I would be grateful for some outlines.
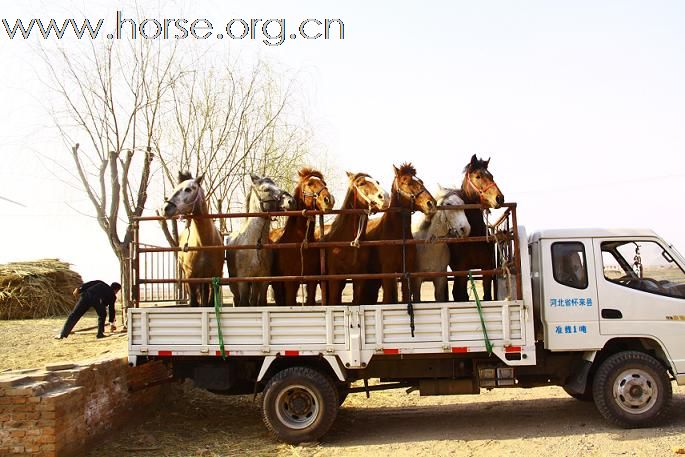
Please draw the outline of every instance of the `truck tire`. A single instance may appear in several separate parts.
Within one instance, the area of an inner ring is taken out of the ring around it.
[[[290,367],[279,372],[270,379],[263,392],[263,419],[268,429],[284,442],[292,444],[317,440],[326,433],[336,418],[338,409],[338,392],[334,383],[325,375],[314,369],[306,367]]]
[[[658,360],[644,353],[636,351],[626,351],[612,355],[601,364],[595,375],[593,385],[593,393],[595,405],[601,414],[610,422],[624,428],[635,428],[652,426],[666,419],[671,405],[672,395],[672,386],[666,370]]]

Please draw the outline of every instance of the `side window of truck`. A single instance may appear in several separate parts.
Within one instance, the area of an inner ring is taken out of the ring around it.
[[[650,293],[685,299],[685,273],[673,258],[657,243],[653,241],[629,240],[606,241],[601,244],[604,278],[616,284]]]
[[[556,282],[566,286],[578,289],[586,289],[588,286],[588,277],[585,250],[583,243],[577,242],[556,242],[551,245],[552,255],[553,275]]]

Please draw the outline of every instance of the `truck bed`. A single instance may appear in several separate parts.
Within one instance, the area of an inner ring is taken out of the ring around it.
[[[415,331],[412,337],[406,304],[386,305],[290,307],[226,307],[221,310],[220,321],[225,351],[228,356],[333,356],[346,368],[363,368],[376,355],[405,354],[486,353],[486,344],[477,307],[474,302],[414,303],[414,317]],[[167,307],[129,308],[129,354],[134,364],[137,356],[221,356],[217,319],[214,308]],[[483,317],[493,354],[509,365],[535,365],[535,350],[532,317],[532,310],[521,301],[491,301],[482,304]]]

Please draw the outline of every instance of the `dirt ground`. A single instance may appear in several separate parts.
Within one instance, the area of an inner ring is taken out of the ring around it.
[[[351,394],[342,407],[332,428],[321,442],[292,446],[277,442],[262,424],[259,404],[249,396],[232,397],[215,395],[185,384],[172,386],[173,392],[163,406],[140,421],[130,424],[106,437],[88,455],[92,457],[221,456],[373,456],[377,455],[410,456],[502,456],[511,455],[538,456],[674,456],[685,452],[685,387],[674,387],[673,418],[667,425],[653,429],[625,430],[608,425],[591,404],[572,399],[559,388],[483,390],[478,396],[420,397],[416,391],[408,395],[402,390],[372,392],[369,400],[362,394]],[[0,321],[0,370],[36,367],[60,361],[82,362],[95,358],[126,355],[126,335],[116,335],[97,341],[93,330],[73,335],[66,340],[52,340],[63,324],[63,318],[24,321]],[[87,314],[76,329],[91,327],[96,323],[95,314]]]
[[[166,404],[146,421],[128,426],[91,451],[89,457],[152,456],[338,456],[507,456],[673,456],[685,451],[685,388],[676,388],[673,419],[667,426],[652,429],[624,430],[611,427],[599,416],[593,404],[572,399],[559,388],[551,387],[528,390],[502,390],[484,391],[480,396],[420,397],[416,392],[408,395],[401,390],[372,393],[368,401],[363,394],[353,394],[348,397],[329,433],[319,442],[293,446],[279,443],[270,436],[261,422],[259,404],[252,401],[252,397],[228,397],[214,395],[185,385],[178,389]]]
[[[79,362],[99,357],[116,356],[125,356],[127,352],[126,333],[116,333],[99,340],[95,338],[97,322],[97,314],[91,310],[81,319],[74,329],[75,333],[66,339],[56,341],[53,337],[62,329],[66,316],[54,318],[25,320],[0,320],[0,372],[10,370],[29,368],[39,368],[49,364],[60,362]],[[106,335],[110,328],[106,327]]]

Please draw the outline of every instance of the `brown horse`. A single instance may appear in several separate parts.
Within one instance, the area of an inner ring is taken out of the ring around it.
[[[412,239],[411,222],[411,212],[417,209],[430,216],[437,211],[436,201],[426,188],[421,180],[416,177],[416,169],[410,164],[403,164],[399,169],[393,166],[395,173],[395,178],[392,185],[390,208],[403,208],[402,212],[385,212],[381,218],[368,221],[366,236],[367,240]],[[404,250],[402,245],[369,247],[369,273],[402,273],[405,268],[407,272],[413,271],[415,262],[416,250],[414,245],[407,245]],[[397,283],[396,279],[366,280],[362,294],[362,304],[375,304],[378,299],[378,291],[382,283],[384,304],[398,303]],[[407,302],[411,299],[410,294],[409,281],[402,279],[402,300]]]
[[[490,159],[486,161],[477,158],[475,153],[465,168],[461,189],[458,194],[466,204],[478,203],[488,208],[499,208],[504,202],[504,197],[494,180],[493,176],[488,170]],[[493,244],[485,242],[476,243],[450,244],[450,267],[452,271],[460,271],[472,269],[495,269],[495,253]],[[488,229],[485,223],[482,209],[466,209],[465,213],[471,226],[470,236],[485,236]],[[455,277],[453,287],[452,294],[455,301],[468,301],[467,278],[463,277]],[[483,298],[487,301],[492,300],[492,277],[483,277]]]
[[[326,248],[326,274],[351,274],[366,273],[369,257],[369,248],[359,248],[356,242],[365,240],[368,215],[364,214],[339,214],[324,235],[323,241],[343,241],[352,243],[350,247],[344,247]],[[386,209],[390,203],[390,199],[386,191],[382,189],[379,182],[364,173],[353,174],[348,172],[349,184],[341,209]],[[327,305],[338,305],[342,303],[342,292],[345,285],[345,280],[327,281]],[[353,280],[353,304],[360,304],[364,280]]]
[[[182,215],[190,217],[188,226],[179,237],[179,247],[191,247],[217,245],[223,245],[222,236],[211,219],[200,217],[209,213],[201,183],[203,176],[193,179],[189,172],[181,172],[178,177],[179,183],[174,189],[171,197],[166,199],[163,209],[164,217],[170,217]],[[219,250],[199,251],[179,252],[178,260],[185,278],[222,277],[223,271],[223,251]],[[193,284],[186,286],[189,296],[191,306],[211,306],[212,300],[211,288],[209,284]]]
[[[310,210],[329,211],[333,209],[334,203],[334,197],[330,194],[325,181],[321,172],[311,168],[303,168],[298,172],[299,180],[293,195],[296,203],[296,210]],[[319,249],[306,248],[302,247],[294,249],[274,249],[273,276],[279,276],[319,275],[321,270]],[[275,239],[278,235],[276,230],[271,241],[277,243],[294,243],[313,242],[316,222],[314,217],[288,216],[282,235]],[[299,282],[273,282],[275,304],[291,306],[296,305]],[[316,282],[308,282],[306,286],[307,290],[306,305],[315,305]]]

